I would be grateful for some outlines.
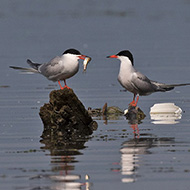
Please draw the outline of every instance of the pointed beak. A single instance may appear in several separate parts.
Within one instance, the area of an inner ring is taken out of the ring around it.
[[[85,55],[79,55],[79,57],[78,55],[79,59],[83,59],[84,61],[85,57],[88,57]]]
[[[107,56],[107,58],[118,58],[118,56],[116,55],[110,55],[112,56]]]

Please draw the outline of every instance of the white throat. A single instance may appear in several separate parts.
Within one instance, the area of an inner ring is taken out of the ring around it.
[[[65,62],[69,62],[72,63],[70,62],[77,63],[78,63],[79,57],[75,55],[71,54],[66,54],[62,56]]]
[[[119,59],[121,61],[120,66],[119,76],[120,74],[122,78],[123,77],[127,75],[128,76],[130,76],[135,70],[131,62],[128,57],[122,56],[120,56]]]
[[[128,90],[128,91],[133,92],[133,88],[134,88],[131,83],[132,77],[135,71],[136,71],[133,66],[131,62],[128,57],[124,56],[121,56],[117,58],[121,61],[120,65],[120,69],[118,77],[118,80],[122,86]]]
[[[62,63],[64,69],[64,73],[67,79],[68,78],[69,78],[78,72],[79,68],[79,57],[75,55],[69,54],[65,54],[64,56],[63,54]]]

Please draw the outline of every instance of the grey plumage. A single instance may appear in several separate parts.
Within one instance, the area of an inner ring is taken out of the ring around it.
[[[38,71],[39,66],[43,65],[38,63],[34,63],[29,59],[27,59],[27,63],[33,68]]]
[[[32,68],[26,68],[14,66],[8,66],[13,69],[20,70],[22,72],[29,72],[38,73],[38,71],[36,69]]]
[[[41,67],[42,64],[37,63],[33,63],[31,60],[27,59],[27,63],[29,64],[31,68],[27,68],[14,66],[9,66],[9,67],[17,70],[21,70],[23,72],[30,72],[39,73],[38,69],[40,65]]]
[[[48,79],[54,81],[58,81],[59,84],[61,89],[65,88],[69,88],[66,84],[66,79],[67,79],[73,76],[78,72],[79,68],[79,59],[85,59],[86,56],[85,55],[81,55],[79,51],[75,49],[67,49],[61,56],[57,56],[49,61],[49,62],[41,64],[32,62],[31,60],[27,59],[27,63],[29,64],[31,68],[25,68],[13,66],[10,66],[10,68],[16,69],[20,70],[24,72],[30,72],[39,73],[43,75]],[[60,83],[61,80],[63,80],[65,84],[65,85],[63,88]]]
[[[116,58],[120,60],[121,61],[119,74],[118,76],[118,80],[123,87],[127,90],[133,93],[134,95],[133,102],[132,100],[131,105],[137,106],[136,105],[138,101],[138,97],[136,103],[135,100],[135,96],[138,95],[148,95],[155,92],[164,92],[169,91],[175,88],[175,87],[182,86],[190,85],[190,83],[176,84],[167,84],[158,82],[151,80],[143,74],[137,71],[134,67],[134,62],[133,57],[130,51],[126,50],[124,50],[115,55],[108,56],[108,58]]]

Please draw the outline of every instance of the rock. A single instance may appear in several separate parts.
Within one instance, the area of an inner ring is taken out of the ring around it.
[[[129,120],[130,125],[131,124],[135,124],[133,123],[137,124],[141,123],[141,119],[142,121],[146,116],[142,110],[137,106],[133,107],[135,106],[130,106],[130,104],[127,110],[125,110],[124,114],[125,115],[127,120]]]
[[[83,145],[84,139],[91,135],[97,127],[97,123],[94,121],[92,119],[88,112],[80,101],[75,94],[72,89],[66,89],[60,90],[55,90],[50,93],[50,100],[48,104],[44,104],[44,106],[40,108],[40,112],[39,114],[41,118],[44,125],[44,129],[41,142],[45,143],[47,147],[48,146],[64,146],[72,144],[80,144],[81,141]],[[47,145],[48,141],[51,144]]]
[[[110,115],[114,114],[117,115],[123,115],[123,112],[119,107],[113,106],[109,107],[107,109],[107,114]]]
[[[89,116],[90,114],[92,117],[107,116],[116,115],[114,116],[119,116],[123,115],[123,112],[119,107],[113,106],[108,107],[106,102],[101,110],[101,108],[97,108],[93,109],[90,107],[88,109]]]
[[[107,104],[106,102],[101,110],[101,108],[97,108],[93,109],[90,107],[88,109],[88,113],[93,117],[101,117],[105,120],[118,120],[120,116],[125,116],[128,121],[129,119],[129,123],[141,123],[141,119],[142,121],[146,116],[142,110],[139,107],[135,106],[136,107],[132,106],[129,105],[128,109],[123,112],[119,107],[113,106],[108,107]]]

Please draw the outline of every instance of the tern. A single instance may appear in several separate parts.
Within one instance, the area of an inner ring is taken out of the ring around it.
[[[49,61],[49,62],[42,64],[37,63],[33,63],[31,60],[27,59],[27,63],[32,67],[30,68],[25,68],[13,66],[10,66],[10,68],[16,69],[24,71],[29,72],[39,73],[45,76],[46,78],[55,82],[58,81],[59,85],[61,89],[67,88],[70,89],[70,87],[68,87],[65,80],[73,76],[78,72],[79,68],[79,59],[85,59],[86,55],[82,55],[78,50],[74,49],[67,49],[61,56],[57,56]],[[60,81],[62,81],[63,80],[65,85],[63,88]]]
[[[120,60],[120,69],[119,73],[118,78],[119,83],[128,91],[134,94],[133,100],[129,105],[136,107],[134,106],[136,106],[139,99],[139,95],[141,96],[150,95],[151,93],[158,92],[164,92],[169,91],[173,89],[178,86],[183,86],[190,85],[190,83],[178,84],[169,84],[161,83],[151,80],[143,74],[138,71],[134,68],[134,61],[132,53],[128,50],[124,50],[122,51],[121,51],[115,55],[107,56],[107,58],[116,58]],[[136,97],[136,102],[135,100]]]

